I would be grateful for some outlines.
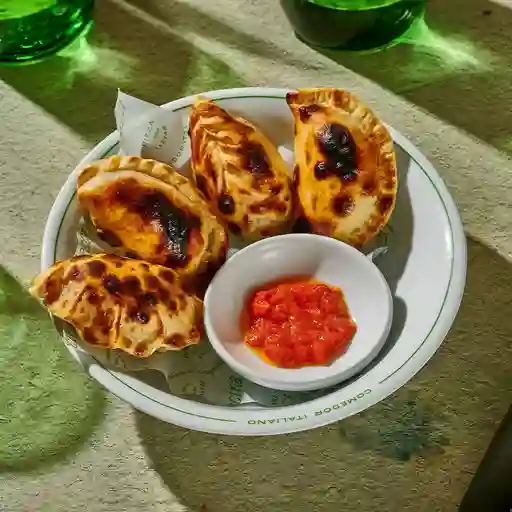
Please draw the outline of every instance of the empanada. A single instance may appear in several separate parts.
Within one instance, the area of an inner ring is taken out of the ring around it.
[[[314,232],[333,237],[355,246],[360,246],[376,235],[388,221],[394,208],[397,191],[397,169],[392,139],[387,129],[370,109],[349,92],[335,89],[311,89],[288,93],[287,100],[296,122],[295,151],[295,180],[300,210]]]
[[[192,151],[192,163],[194,178],[197,186],[204,195],[213,209],[224,221],[231,232],[249,241],[284,232],[291,222],[293,207],[290,173],[285,162],[274,145],[260,130],[244,119],[234,117],[210,100],[202,98],[198,98],[191,112],[189,126]]]
[[[78,179],[78,199],[82,208],[87,212],[100,237],[112,245],[124,247],[127,255],[174,269],[181,276],[193,276],[216,269],[225,261],[227,247],[227,234],[191,181],[166,164],[134,156],[115,156],[89,165],[80,172]]]
[[[177,274],[168,268],[139,261],[106,254],[98,254],[74,257],[57,263],[34,279],[29,293],[41,300],[50,312],[73,326],[85,343],[98,348],[118,349],[138,357],[148,357],[156,351],[179,350],[189,345],[198,343],[201,339],[202,303],[197,297],[185,294],[179,285]]]

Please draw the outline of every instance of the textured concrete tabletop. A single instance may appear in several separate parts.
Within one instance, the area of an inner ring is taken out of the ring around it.
[[[428,18],[432,31],[420,27],[414,41],[374,55],[319,54],[295,39],[276,0],[128,0],[103,0],[97,10],[97,22],[87,44],[38,65],[0,69],[0,375],[0,510],[12,512],[92,511],[232,512],[359,511],[454,511],[511,399],[512,213],[512,109],[511,5],[509,1],[465,0],[432,1]],[[468,236],[468,283],[461,311],[447,340],[424,370],[391,398],[360,415],[323,429],[276,438],[248,439],[206,435],[167,425],[137,412],[98,387],[70,360],[45,319],[10,274],[25,282],[37,271],[41,236],[47,213],[64,179],[80,158],[113,128],[113,107],[117,87],[152,102],[161,103],[191,92],[243,85],[290,87],[329,85],[351,89],[373,105],[385,120],[405,133],[435,164],[458,203]]]

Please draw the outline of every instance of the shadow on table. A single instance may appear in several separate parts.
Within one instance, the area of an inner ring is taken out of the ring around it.
[[[376,265],[385,277],[393,296],[393,321],[390,333],[384,345],[377,356],[363,371],[367,371],[379,363],[389,352],[401,336],[407,317],[407,306],[405,302],[396,292],[398,284],[404,272],[411,252],[414,227],[414,219],[409,188],[406,186],[410,167],[412,164],[411,157],[400,145],[395,144],[396,157],[399,176],[399,181],[396,205],[389,226],[390,231],[386,241],[389,248],[387,252],[375,260]],[[355,375],[354,380],[359,377]]]
[[[508,407],[512,384],[510,380],[512,325],[510,321],[510,308],[512,301],[512,266],[489,249],[469,239],[468,281],[463,304],[453,329],[438,353],[418,376],[391,397],[363,413],[331,426],[308,432],[277,437],[247,438],[208,435],[171,426],[140,413],[135,414],[141,439],[154,468],[172,492],[192,511],[227,512],[254,512],[263,510],[337,512],[344,507],[351,510],[354,502],[362,512],[374,510],[377,503],[383,512],[414,507],[418,510],[453,510],[462,496],[480,459],[497,425]],[[418,473],[425,485],[418,486]]]
[[[403,44],[375,53],[363,54],[318,50],[338,63],[370,79],[455,126],[459,127],[501,150],[512,153],[512,111],[509,107],[512,78],[512,46],[509,29],[512,25],[512,3],[508,8],[488,0],[431,0],[429,4],[425,23],[421,21],[403,40]]]
[[[105,394],[70,358],[56,334],[49,316],[37,301],[30,296],[21,284],[0,265],[0,373],[2,380],[0,391],[0,472],[23,472],[39,470],[75,454],[103,419],[106,405]]]
[[[141,18],[131,6],[112,0],[97,2],[94,27],[90,33],[59,54],[38,63],[20,67],[0,68],[0,78],[33,102],[43,108],[92,143],[98,142],[116,127],[113,112],[118,88],[152,103],[160,104],[185,95],[209,89],[243,86],[243,82],[227,64],[198,49],[181,37],[174,34],[163,24],[146,16]],[[186,15],[192,20],[195,11],[190,8]]]
[[[214,41],[223,43],[231,49],[242,50],[247,54],[260,56],[274,61],[278,61],[291,66],[304,67],[303,60],[294,59],[288,55],[280,48],[268,39],[260,39],[254,36],[237,30],[232,26],[210,16],[203,11],[200,11],[181,1],[164,2],[152,0],[124,0],[129,4],[156,20],[167,25],[184,34],[199,34]],[[163,3],[166,9],[160,8]]]

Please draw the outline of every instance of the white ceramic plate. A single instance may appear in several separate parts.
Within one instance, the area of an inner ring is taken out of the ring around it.
[[[466,245],[464,233],[456,207],[442,180],[427,159],[397,131],[390,128],[396,146],[400,184],[397,205],[390,224],[389,251],[375,262],[387,280],[394,297],[394,315],[391,333],[379,356],[361,373],[318,398],[290,406],[266,407],[253,404],[233,407],[214,406],[174,396],[139,375],[113,371],[102,366],[92,357],[68,346],[71,353],[95,379],[110,391],[143,412],[167,422],[206,432],[240,435],[273,435],[310,429],[336,421],[364,410],[385,398],[410,380],[431,358],[446,336],[458,311],[464,288],[466,271]],[[206,95],[219,102],[221,106],[243,115],[261,127],[276,144],[292,149],[293,121],[284,98],[287,90],[263,88],[243,88],[207,92]],[[51,210],[44,234],[42,253],[42,269],[73,254],[78,210],[75,195],[76,175],[74,171],[63,186]],[[79,166],[118,152],[119,135],[116,131],[100,143],[80,162]],[[191,96],[166,104],[165,108],[186,112],[195,98]]]

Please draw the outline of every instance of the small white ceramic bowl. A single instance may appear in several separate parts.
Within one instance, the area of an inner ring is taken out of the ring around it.
[[[290,234],[265,239],[244,248],[231,257],[218,272],[210,284],[205,297],[205,326],[210,342],[218,354],[235,372],[260,385],[278,390],[299,391],[318,389],[336,384],[351,377],[363,369],[378,353],[388,336],[392,320],[392,297],[386,281],[375,265],[364,255],[356,249],[339,241],[326,237],[308,234]],[[310,366],[297,369],[286,369],[275,367],[265,362],[245,344],[239,327],[240,317],[247,295],[256,288],[277,279],[295,275],[310,275],[315,279],[340,288],[343,292],[350,312],[357,325],[357,331],[346,353],[327,366]]]

